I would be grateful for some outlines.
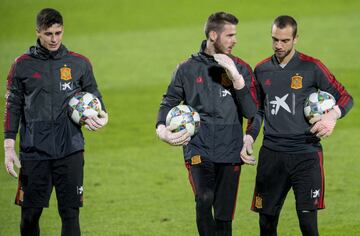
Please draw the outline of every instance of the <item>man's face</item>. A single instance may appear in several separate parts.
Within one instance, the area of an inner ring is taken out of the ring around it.
[[[63,26],[59,24],[53,24],[52,26],[46,29],[36,30],[37,37],[39,38],[41,45],[50,51],[57,51],[61,45],[63,33]]]
[[[225,24],[221,33],[217,34],[216,35],[215,44],[214,42],[215,53],[217,53],[230,54],[237,41],[236,40],[236,25],[230,24]]]
[[[293,34],[293,28],[290,26],[286,26],[285,28],[281,29],[279,28],[275,25],[273,25],[272,30],[272,46],[275,54],[277,58],[281,60],[283,59],[291,53],[294,49],[294,44],[296,44],[297,40],[297,35],[294,39]]]

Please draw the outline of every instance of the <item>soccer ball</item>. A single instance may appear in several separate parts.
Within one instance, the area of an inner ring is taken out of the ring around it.
[[[328,111],[332,109],[336,102],[335,98],[329,93],[328,93],[324,91],[317,90],[319,91],[310,94],[307,98],[305,102],[304,111],[305,116],[308,120],[312,119],[312,118],[323,114],[328,112]]]
[[[70,100],[68,104],[70,108],[70,116],[75,123],[81,125],[81,126],[85,125],[85,120],[90,116],[94,115],[98,116],[101,110],[101,105],[100,101],[97,97],[90,93],[86,92],[79,92],[74,95]]]
[[[192,136],[197,133],[200,127],[200,117],[198,112],[197,112],[191,107],[187,105],[179,105],[177,106],[172,108],[168,113],[166,119],[166,126],[177,127],[171,131],[176,132],[186,129],[190,134]]]

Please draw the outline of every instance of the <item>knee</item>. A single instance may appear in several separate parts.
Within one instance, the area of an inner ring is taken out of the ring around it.
[[[59,208],[58,211],[60,216],[63,221],[69,220],[76,219],[79,217],[79,208]]]
[[[261,235],[277,235],[276,230],[277,232],[277,222],[278,216],[274,216],[270,215],[260,214],[260,218],[259,223],[260,227]]]
[[[312,210],[310,211],[299,211],[297,212],[299,220],[300,229],[301,229],[303,235],[313,236],[317,236],[318,235],[317,218],[317,212],[316,210]]]
[[[208,191],[197,195],[196,198],[197,205],[202,208],[211,208],[213,204],[214,199],[214,195],[213,192],[209,191]]]
[[[30,225],[38,222],[41,215],[42,211],[43,208],[29,208],[23,207],[21,216],[22,224],[26,224],[26,225],[30,224]]]

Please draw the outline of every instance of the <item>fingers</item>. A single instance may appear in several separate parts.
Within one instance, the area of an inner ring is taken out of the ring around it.
[[[105,111],[101,110],[99,113],[99,115],[101,118],[105,118],[109,116],[108,115]]]
[[[5,148],[5,167],[7,172],[12,176],[16,178],[18,177],[18,176],[14,169],[14,163],[16,167],[21,168],[21,164],[18,158],[14,149],[12,148]]]
[[[14,161],[14,163],[17,168],[21,168],[21,164],[18,158],[15,156]]]
[[[214,58],[217,63],[221,66],[225,68],[230,70],[231,68],[235,67],[235,65],[232,59],[228,56],[224,54],[214,54]]]
[[[244,163],[250,165],[254,165],[256,164],[256,160],[253,156],[247,155],[246,154],[242,152],[240,155],[240,156]]]
[[[90,131],[95,131],[103,126],[103,122],[99,117],[95,116],[92,116],[88,117],[85,121],[86,125],[84,126]]]
[[[313,124],[321,120],[321,116],[317,115],[319,116],[315,116],[308,121],[310,122],[308,123]]]
[[[190,141],[191,137],[190,133],[185,130],[182,130],[182,131],[175,133],[171,133],[169,139],[169,144],[176,146],[185,145]]]
[[[19,177],[17,175],[17,174],[14,169],[13,163],[12,161],[8,161],[6,164],[6,169],[7,173],[14,177],[15,178]]]
[[[253,153],[253,149],[251,144],[247,145],[246,146],[246,152],[248,155],[252,155]]]
[[[325,120],[318,120],[320,121],[316,122],[310,130],[314,135],[315,133],[318,138],[325,138],[331,135],[335,127],[336,122],[329,122],[331,121],[326,122]]]
[[[321,122],[321,121],[317,122],[316,122],[314,126],[313,124],[313,126],[310,130],[311,133],[316,133],[323,129],[324,128],[322,123]]]

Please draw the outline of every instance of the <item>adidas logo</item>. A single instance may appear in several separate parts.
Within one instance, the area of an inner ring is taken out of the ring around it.
[[[37,79],[41,78],[41,74],[37,72],[35,72],[32,76],[32,78],[36,78]]]

